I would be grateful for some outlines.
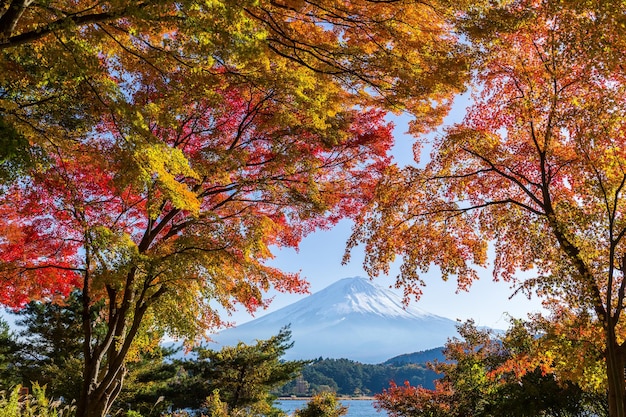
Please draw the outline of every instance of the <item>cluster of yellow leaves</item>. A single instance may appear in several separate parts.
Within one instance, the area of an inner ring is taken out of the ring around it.
[[[139,168],[140,177],[149,187],[154,182],[162,195],[154,196],[149,203],[150,218],[155,218],[159,215],[163,202],[168,201],[177,209],[188,211],[197,216],[200,210],[200,201],[189,187],[187,182],[180,181],[181,176],[191,180],[200,179],[190,166],[189,162],[180,149],[173,148],[161,143],[143,146],[135,152],[135,159]]]
[[[548,319],[537,315],[530,322],[515,321],[502,341],[511,354],[507,360],[490,373],[491,377],[496,378],[511,373],[518,379],[537,368],[544,374],[553,374],[558,381],[569,381],[575,383],[587,392],[603,392],[607,389],[606,366],[604,362],[602,326],[585,314],[575,314],[571,312],[562,311]]]
[[[125,279],[131,268],[136,266],[141,258],[136,244],[129,235],[123,232],[116,232],[108,228],[101,226],[97,226],[90,230],[88,238],[90,242],[89,247],[90,255],[93,259],[92,273],[94,274],[94,283],[96,287],[96,291],[103,291],[105,285],[110,286],[119,290],[124,286]]]

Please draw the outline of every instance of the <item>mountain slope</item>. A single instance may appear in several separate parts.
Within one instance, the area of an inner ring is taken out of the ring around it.
[[[346,358],[364,363],[379,363],[401,354],[443,346],[447,339],[457,334],[455,321],[428,313],[414,306],[403,308],[401,298],[390,290],[378,286],[365,278],[356,277],[343,279],[326,288],[299,301],[267,315],[221,332],[211,337],[219,344],[208,346],[215,349],[222,345],[234,345],[240,341],[250,343],[257,339],[266,339],[277,333],[282,326],[291,325],[294,347],[287,352],[285,359]]]
[[[434,361],[445,362],[446,358],[443,352],[444,348],[439,346],[438,348],[434,348],[423,351],[403,354],[389,359],[384,362],[383,365],[399,366],[409,364],[421,364],[434,363]]]

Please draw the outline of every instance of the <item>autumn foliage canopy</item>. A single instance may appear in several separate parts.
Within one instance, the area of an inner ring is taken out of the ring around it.
[[[15,309],[37,299],[60,301],[75,288],[81,293],[84,346],[84,383],[78,416],[105,416],[123,384],[125,361],[138,337],[165,332],[192,340],[224,322],[218,311],[242,306],[251,311],[266,305],[265,291],[307,291],[302,277],[267,266],[276,247],[296,247],[305,235],[347,217],[357,219],[347,250],[365,244],[365,267],[371,276],[386,272],[398,255],[403,260],[397,283],[409,298],[421,294],[425,272],[434,267],[466,290],[477,277],[477,268],[493,264],[494,278],[507,280],[523,292],[540,294],[559,317],[588,317],[580,333],[602,336],[611,416],[626,416],[624,309],[626,305],[625,83],[622,65],[626,35],[621,2],[488,1],[253,0],[103,1],[0,1],[0,280],[0,303]],[[389,110],[413,115],[410,132],[418,137],[416,157],[428,141],[431,156],[403,169],[391,163],[392,127],[385,118]],[[436,138],[419,136],[441,123],[455,96],[470,83],[474,96],[464,118]],[[106,323],[106,334],[94,333],[95,323]]]
[[[430,8],[403,1],[388,5],[363,1],[341,6],[332,2],[138,2],[106,2],[92,7],[82,2],[56,2],[47,6],[15,1],[3,9],[0,71],[2,127],[11,134],[3,164],[23,174],[6,180],[2,195],[2,275],[6,288],[1,295],[3,304],[17,308],[33,298],[55,298],[76,287],[88,288],[95,300],[108,291],[124,293],[115,280],[148,267],[163,283],[180,271],[205,278],[214,274],[246,277],[260,286],[221,283],[210,297],[225,305],[224,295],[242,292],[236,299],[252,309],[263,304],[258,290],[306,288],[301,280],[263,266],[272,246],[296,246],[304,234],[356,213],[388,161],[391,139],[382,108],[403,109],[421,115],[415,125],[416,132],[437,123],[449,108],[451,93],[462,85],[466,59],[450,53],[460,46]],[[427,66],[433,70],[444,65],[458,77],[434,78],[422,70]],[[154,258],[167,259],[168,267],[154,265]],[[409,29],[407,23],[420,21],[420,30]],[[161,287],[148,285],[146,295]],[[193,271],[182,265],[197,264]]]
[[[624,313],[626,289],[626,228],[625,169],[626,87],[621,60],[624,50],[624,17],[614,12],[621,7],[609,1],[593,7],[583,2],[518,1],[502,3],[490,8],[467,10],[458,14],[458,26],[475,48],[473,100],[462,122],[449,127],[432,145],[431,157],[418,167],[395,169],[378,188],[375,201],[356,226],[351,245],[367,244],[367,266],[373,276],[386,270],[397,254],[404,260],[397,285],[404,287],[407,298],[421,294],[424,273],[434,266],[439,268],[444,279],[454,276],[460,289],[467,289],[477,277],[477,266],[493,265],[494,279],[510,281],[519,291],[541,295],[555,312],[589,317],[604,339],[607,383],[611,416],[624,415]]]
[[[217,307],[231,310],[239,304],[252,311],[267,304],[263,293],[272,288],[282,291],[306,291],[306,282],[297,275],[266,266],[275,247],[296,247],[304,235],[356,214],[373,196],[373,190],[390,163],[391,125],[384,120],[387,111],[406,111],[416,116],[413,131],[425,131],[440,122],[467,78],[468,61],[462,52],[466,49],[448,29],[449,4],[434,7],[410,0],[388,2],[356,1],[177,1],[33,2],[15,0],[0,3],[0,131],[5,150],[0,153],[0,276],[3,282],[0,303],[17,308],[34,299],[60,300],[74,288],[81,291],[84,344],[84,385],[77,412],[79,416],[104,416],[124,383],[124,364],[134,342],[151,332],[165,331],[191,340],[223,322]],[[106,323],[106,334],[94,333],[95,323]]]

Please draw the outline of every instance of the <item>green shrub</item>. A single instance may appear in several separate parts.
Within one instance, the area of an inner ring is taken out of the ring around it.
[[[21,395],[22,386],[18,385],[7,395],[6,391],[0,392],[0,416],[5,417],[73,417],[75,414],[75,405],[64,405],[58,401],[50,402],[45,394],[45,386],[41,387],[37,383],[33,383],[31,394]]]
[[[334,393],[325,392],[314,396],[307,404],[305,408],[301,410],[299,409],[295,411],[295,417],[339,417],[343,416],[347,413],[348,409],[339,402]]]

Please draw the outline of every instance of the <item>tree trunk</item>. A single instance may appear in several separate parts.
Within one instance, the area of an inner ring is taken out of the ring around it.
[[[76,413],[76,417],[106,417],[106,408],[102,402],[91,401],[87,400],[86,402],[79,402],[77,408]],[[80,399],[83,400],[83,398]]]
[[[624,353],[622,347],[618,345],[615,334],[614,326],[609,325],[606,331],[606,360],[608,387],[609,413],[609,417],[626,417],[626,400],[624,367],[625,363]]]
[[[101,381],[95,382],[86,376],[93,375],[94,370],[97,374],[97,370],[89,369],[85,365],[83,385],[81,392],[81,396],[77,404],[76,417],[105,417],[109,412],[111,407],[121,391],[124,377],[126,373],[126,369],[122,366],[115,370],[109,370],[105,376]],[[107,378],[111,373],[115,375],[110,382],[106,385]]]
[[[97,361],[85,362],[83,373],[83,380],[81,394],[77,404],[76,417],[105,417],[109,412],[113,404],[121,392],[124,381],[127,371],[123,362],[119,362],[111,367],[100,368],[101,364]]]

